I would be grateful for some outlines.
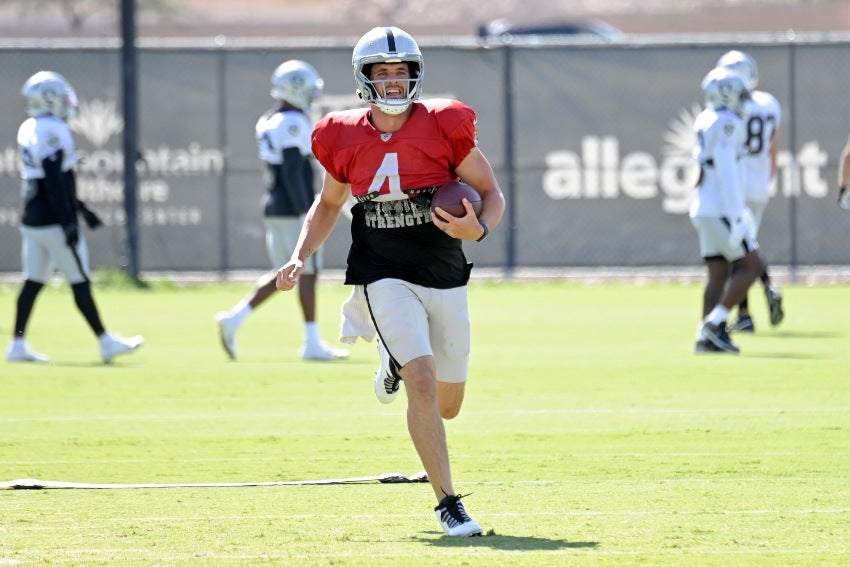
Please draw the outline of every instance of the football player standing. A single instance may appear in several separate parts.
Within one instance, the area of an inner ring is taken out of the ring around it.
[[[291,290],[308,260],[330,233],[349,194],[358,201],[352,208],[352,239],[345,280],[366,303],[369,314],[361,319],[374,323],[381,365],[373,380],[379,400],[386,403],[395,398],[402,380],[407,394],[407,428],[438,501],[434,511],[447,536],[480,536],[482,527],[467,514],[460,495],[454,491],[443,419],[455,418],[461,409],[468,372],[471,333],[466,290],[471,268],[463,254],[462,241],[481,241],[501,221],[505,207],[504,196],[489,163],[477,145],[475,111],[461,102],[447,99],[419,100],[426,67],[418,44],[408,33],[396,27],[377,27],[366,33],[355,45],[352,61],[357,93],[370,107],[328,114],[313,128],[312,151],[326,170],[320,198],[312,204],[292,259],[278,271],[277,288]],[[482,195],[483,208],[477,218],[469,202],[465,201],[466,215],[457,218],[437,209],[444,220],[431,216],[429,199],[438,186],[460,178]]]
[[[265,168],[264,176],[266,189],[263,199],[263,211],[267,251],[273,269],[259,278],[250,293],[229,310],[216,314],[223,348],[231,359],[236,359],[236,332],[251,313],[275,293],[276,269],[288,260],[294,248],[306,213],[314,199],[313,172],[311,161],[310,136],[312,125],[308,116],[311,106],[323,93],[323,80],[313,66],[299,59],[282,62],[272,73],[270,95],[278,102],[278,106],[260,117],[255,128],[259,157]],[[304,321],[304,342],[301,355],[304,360],[332,360],[347,357],[348,351],[331,347],[321,340],[316,319],[316,282],[322,262],[321,256],[318,252],[306,264],[300,277],[299,300]]]
[[[55,268],[61,271],[71,286],[76,306],[98,339],[102,360],[109,364],[114,357],[133,351],[144,342],[141,336],[124,338],[106,331],[93,298],[89,276],[88,248],[84,235],[79,232],[77,216],[82,215],[89,228],[96,228],[102,224],[99,218],[77,198],[74,167],[78,158],[67,119],[75,113],[78,103],[76,93],[64,77],[52,71],[40,71],[29,78],[21,88],[29,117],[20,126],[17,137],[21,165],[23,212],[20,225],[24,282],[17,299],[13,338],[5,357],[11,362],[48,362],[48,357],[31,350],[25,339],[25,333],[36,299]]]
[[[727,323],[730,312],[741,300],[761,270],[761,262],[749,212],[746,206],[739,157],[743,150],[746,131],[743,116],[749,93],[742,78],[728,69],[718,67],[709,72],[702,81],[706,107],[696,118],[694,126],[697,142],[695,150],[700,170],[700,177],[689,212],[690,219],[699,237],[700,253],[706,265],[708,278],[703,295],[703,319],[699,329],[695,348],[696,352],[716,352],[739,353],[738,347],[732,343],[727,331]]]
[[[758,83],[758,73],[755,60],[747,54],[736,50],[723,54],[717,62],[717,67],[724,67],[738,74],[743,80],[750,94],[745,121],[744,153],[740,159],[744,168],[743,187],[747,206],[752,214],[754,225],[754,235],[758,234],[770,196],[771,182],[776,172],[776,162],[778,150],[778,133],[782,118],[780,105],[775,97],[766,91],[756,90]],[[782,293],[770,278],[767,264],[762,256],[763,263],[760,275],[768,305],[771,325],[777,325],[783,320]],[[738,318],[730,327],[731,331],[754,332],[755,328],[748,307],[748,301],[746,295],[738,306]]]

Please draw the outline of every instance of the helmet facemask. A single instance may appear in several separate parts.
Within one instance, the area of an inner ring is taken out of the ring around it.
[[[381,111],[390,115],[403,114],[413,101],[419,99],[419,87],[421,83],[418,62],[404,61],[410,71],[410,78],[405,78],[373,79],[369,78],[373,64],[364,65],[362,82],[368,95],[367,97],[361,89],[356,90],[360,98],[378,106]],[[405,90],[405,96],[397,98],[386,96],[387,90],[387,85],[397,85],[402,84]],[[381,61],[381,63],[392,63],[392,61]],[[381,91],[385,96],[380,96]]]
[[[390,115],[398,115],[404,113],[413,101],[419,99],[421,92],[421,85],[424,72],[424,63],[418,46],[411,36],[402,30],[394,27],[379,27],[372,30],[360,39],[354,49],[352,63],[358,96],[363,100],[377,106],[383,112]],[[406,63],[410,74],[409,79],[399,78],[381,80],[372,80],[371,75],[372,66],[377,63]],[[406,83],[406,96],[399,98],[389,98],[379,94],[388,83]]]
[[[26,111],[30,116],[35,117],[50,114],[64,120],[75,116],[78,105],[78,98],[73,88],[63,76],[51,71],[40,71],[29,78],[24,84],[21,91],[26,100]]]
[[[296,60],[291,60],[283,63],[276,68],[271,77],[271,85],[270,94],[273,98],[290,104],[306,113],[310,110],[312,104],[321,97],[323,92],[324,82],[314,67],[304,61]]]
[[[740,75],[725,67],[716,67],[707,74],[703,80],[701,86],[704,93],[706,106],[718,110],[725,109],[733,112],[741,116],[746,116],[750,99],[750,92],[744,80]]]

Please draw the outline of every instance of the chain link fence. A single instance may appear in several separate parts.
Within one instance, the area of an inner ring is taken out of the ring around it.
[[[461,99],[478,110],[479,144],[493,165],[508,199],[508,215],[486,244],[466,247],[477,267],[509,270],[619,266],[637,268],[668,266],[688,269],[701,266],[696,236],[686,215],[695,177],[692,124],[701,102],[700,80],[724,51],[734,48],[749,52],[759,62],[760,88],[772,92],[783,106],[779,169],[759,240],[770,264],[787,268],[789,274],[811,267],[850,265],[850,248],[842,245],[850,229],[850,216],[836,207],[836,166],[850,127],[849,79],[844,67],[850,53],[850,42],[795,39],[745,44],[721,41],[687,43],[495,45],[423,43],[426,97],[448,96]],[[325,96],[317,113],[357,106],[350,64],[350,46],[301,43],[293,45],[139,48],[139,188],[140,266],[143,271],[231,271],[268,269],[261,216],[262,174],[253,136],[256,119],[273,104],[268,94],[270,72],[284,59],[309,60],[325,78]],[[6,141],[0,143],[0,273],[20,270],[19,193],[15,132],[24,117],[20,86],[35,70],[48,69],[63,73],[75,87],[82,102],[72,125],[83,160],[78,168],[79,193],[106,220],[107,228],[88,235],[93,267],[116,267],[125,264],[120,54],[116,46],[19,47],[0,49],[0,97],[7,110],[0,118]],[[324,248],[327,268],[342,269],[348,250],[348,220],[342,217]]]

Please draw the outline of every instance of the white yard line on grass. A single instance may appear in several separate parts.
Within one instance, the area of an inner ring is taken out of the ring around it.
[[[192,515],[188,516],[145,516],[88,518],[88,522],[95,525],[64,527],[73,531],[102,529],[106,524],[132,522],[159,523],[185,523],[192,524],[200,521],[233,522],[280,520],[302,520],[313,521],[320,519],[357,522],[374,518],[374,514],[359,513],[355,514],[322,514],[318,513],[298,514],[279,514]],[[669,516],[672,510],[649,510],[593,511],[589,510],[559,511],[499,512],[483,514],[488,518],[561,517],[624,517]],[[850,508],[800,509],[777,509],[737,510],[675,510],[676,516],[762,516],[785,515],[811,516],[820,515],[843,515],[850,514]],[[49,523],[41,520],[42,525],[36,526],[28,525],[9,528],[5,536],[13,537],[14,532],[32,532],[47,531],[69,524],[79,524],[79,517],[51,517]],[[421,517],[420,513],[385,513],[380,516],[388,520],[406,520]]]
[[[747,408],[736,407],[730,408],[580,408],[514,409],[487,411],[467,411],[465,415],[476,416],[508,415],[513,416],[536,415],[576,415],[599,414],[632,415],[669,415],[673,414],[696,415],[747,415],[841,413],[850,413],[850,406],[817,406],[797,408],[780,407],[770,408],[757,407]],[[289,419],[308,417],[313,419],[347,417],[396,419],[395,414],[379,414],[371,411],[353,412],[326,412],[309,410],[304,412],[258,413],[204,413],[182,414],[138,414],[67,416],[0,416],[0,423],[119,421],[192,421],[252,419]]]

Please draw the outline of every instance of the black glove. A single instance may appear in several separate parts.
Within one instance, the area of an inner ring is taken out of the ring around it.
[[[65,241],[68,246],[72,248],[75,248],[79,240],[79,235],[78,226],[75,224],[65,224],[67,225],[62,225],[62,229],[65,235]]]
[[[94,230],[104,225],[99,216],[91,210],[87,208],[81,208],[80,212],[86,224],[90,229]]]

